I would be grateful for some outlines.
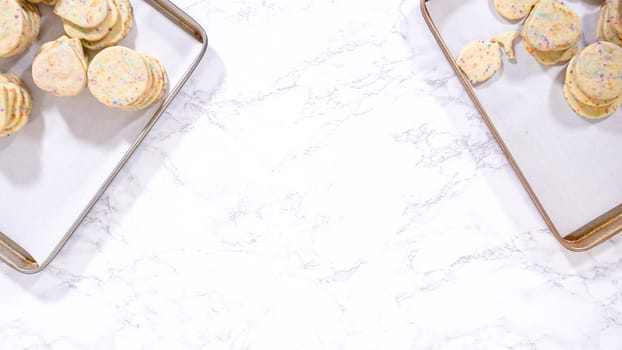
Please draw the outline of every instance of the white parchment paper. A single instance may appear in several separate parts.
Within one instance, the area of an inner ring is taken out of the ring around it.
[[[618,111],[611,118],[596,122],[580,118],[565,103],[562,91],[565,69],[565,65],[550,67],[541,66],[526,51],[520,41],[516,44],[517,63],[504,62],[502,70],[489,81],[474,89],[482,104],[560,233],[565,236],[621,203],[622,199],[622,163],[620,154],[622,150],[622,112]],[[449,48],[455,57],[464,45],[475,39],[489,39],[498,32],[522,28],[522,23],[510,23],[495,13],[492,0],[429,0],[428,7],[432,17]],[[581,47],[595,41],[595,29],[599,10],[598,1],[576,0],[567,0],[568,5],[575,10],[582,20],[584,31]]]
[[[53,14],[50,7],[40,5],[42,16],[42,27],[38,42],[24,55],[16,58],[0,59],[0,71],[7,72],[20,76],[28,86],[33,96],[34,104],[30,123],[19,133],[0,139],[0,230],[23,247],[40,263],[44,260],[62,238],[128,149],[155,111],[156,106],[142,112],[124,112],[107,108],[96,101],[86,89],[79,97],[56,97],[42,92],[33,84],[30,70],[33,56],[41,43],[55,39],[62,34],[62,22]],[[121,45],[151,54],[160,59],[168,71],[171,88],[176,85],[201,49],[201,44],[143,0],[134,0],[135,27]]]

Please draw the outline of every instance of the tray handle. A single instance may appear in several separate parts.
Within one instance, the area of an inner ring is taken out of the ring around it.
[[[149,0],[144,0],[147,2],[165,16],[177,24],[188,33],[202,43],[206,43],[207,39],[207,35],[201,26],[191,17],[174,4],[168,1],[164,2]]]
[[[0,231],[0,260],[17,270],[25,272],[38,270],[39,266],[34,258],[18,244],[2,233]]]

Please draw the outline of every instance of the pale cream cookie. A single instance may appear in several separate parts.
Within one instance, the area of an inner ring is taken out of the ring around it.
[[[557,51],[541,51],[537,50],[529,45],[527,41],[523,40],[523,44],[525,48],[536,60],[542,64],[547,66],[554,65],[558,63],[565,62],[569,61],[578,51],[578,42],[569,48],[563,50]]]
[[[128,35],[133,25],[133,10],[129,0],[113,0],[119,13],[119,18],[114,26],[110,30],[108,34],[99,40],[95,41],[83,40],[84,47],[91,50],[100,50],[104,48],[116,45]]]
[[[102,103],[110,107],[118,108],[122,108],[132,104],[138,100],[148,92],[150,87],[150,70],[148,65],[142,55],[128,48],[115,46],[103,50],[97,54],[89,64],[88,73],[88,87],[94,97]]]
[[[568,85],[569,92],[574,96],[576,100],[583,104],[591,106],[600,107],[607,106],[617,102],[621,99],[618,97],[605,100],[601,100],[595,99],[586,95],[581,89],[579,89],[576,83],[576,57],[570,61],[566,70],[565,81],[564,83]]]
[[[119,12],[115,4],[112,0],[108,0],[108,15],[102,23],[96,27],[92,28],[84,28],[74,24],[68,20],[63,20],[63,27],[65,32],[69,37],[93,41],[99,40],[105,37],[117,23],[119,19]]]
[[[594,99],[601,100],[606,100],[619,97],[622,93],[622,48],[614,44],[607,42],[599,41],[588,46],[583,49],[576,58],[575,69],[575,77],[578,88],[582,90],[586,95]]]
[[[614,104],[599,107],[586,105],[578,101],[571,93],[567,84],[563,84],[563,91],[565,99],[568,104],[572,109],[576,113],[581,116],[590,119],[601,119],[606,117],[614,113],[617,109],[618,105]]]
[[[505,18],[512,21],[520,20],[529,14],[530,10],[531,10],[538,0],[494,0],[494,5],[498,13]]]
[[[580,39],[582,31],[581,21],[577,14],[564,2],[560,0],[540,0],[535,6],[526,21],[523,30],[523,38],[530,46],[539,51],[557,51],[569,48],[577,43]]]
[[[495,74],[501,65],[501,57],[499,44],[482,40],[476,40],[464,47],[456,59],[457,64],[471,82],[473,84],[481,83],[487,80]]]
[[[73,45],[79,44],[79,40],[62,36],[51,44],[46,46],[36,54],[32,66],[32,76],[35,83],[38,87],[57,96],[76,96],[85,88],[87,79],[86,74],[86,70],[83,61],[85,57],[80,57]]]
[[[58,0],[55,5],[54,12],[59,16],[65,20],[73,23],[78,26],[85,28],[94,28],[102,24],[108,15],[108,4],[107,0]]]
[[[9,57],[19,51],[20,47],[28,38],[31,34],[30,24],[25,12],[16,0],[0,0],[0,57]]]

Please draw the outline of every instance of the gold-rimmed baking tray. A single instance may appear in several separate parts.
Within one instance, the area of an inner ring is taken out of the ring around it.
[[[421,0],[422,14],[432,34],[452,67],[553,234],[565,248],[575,251],[587,250],[607,240],[622,230],[622,183],[619,179],[622,169],[618,154],[622,148],[622,117],[619,112],[602,121],[591,121],[578,117],[565,103],[562,92],[565,66],[542,67],[528,54],[520,41],[516,45],[516,62],[504,61],[502,70],[488,82],[473,87],[455,64],[454,58],[461,48],[472,40],[489,39],[495,34],[509,30],[521,30],[522,23],[510,23],[496,14],[491,0]],[[581,17],[584,31],[581,46],[594,42],[599,6],[597,2],[570,0],[566,1]]]
[[[86,91],[76,98],[61,98],[45,94],[34,86],[30,72],[30,63],[35,52],[42,42],[53,40],[63,33],[60,20],[52,15],[51,8],[42,6],[42,29],[38,42],[23,56],[0,61],[0,71],[19,75],[30,88],[34,102],[30,123],[20,132],[0,140],[0,259],[14,269],[24,273],[35,273],[43,270],[58,253],[149,132],[195,69],[206,52],[209,39],[201,25],[168,0],[133,0],[135,26],[127,38],[119,44],[157,56],[166,67],[169,77],[169,91],[161,102],[147,110],[139,112],[128,112],[109,109],[100,104]]]

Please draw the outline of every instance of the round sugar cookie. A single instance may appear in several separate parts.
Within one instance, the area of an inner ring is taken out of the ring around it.
[[[63,27],[65,32],[69,37],[94,41],[100,40],[108,34],[119,19],[118,9],[112,0],[108,0],[108,14],[103,23],[93,28],[85,28],[78,26],[67,20],[63,20]]]
[[[519,20],[523,18],[528,15],[530,11],[538,0],[494,0],[493,2],[496,9],[499,14],[505,18],[511,21]]]
[[[69,44],[70,38],[63,36],[55,41],[54,44],[39,52],[35,57],[32,64],[32,76],[35,83],[38,87],[57,96],[76,96],[85,88],[87,78],[84,66],[73,47]]]
[[[481,40],[476,40],[464,47],[456,59],[457,64],[471,82],[473,84],[477,84],[486,81],[495,74],[501,65],[501,58],[499,44]]]
[[[32,21],[28,17],[24,10],[24,16],[25,20],[24,31],[23,35],[20,37],[20,41],[18,45],[11,51],[1,56],[0,57],[10,57],[18,55],[23,52],[29,47],[31,43],[30,39],[32,36]]]
[[[561,0],[540,0],[534,7],[525,23],[523,31],[523,38],[536,50],[541,51],[562,50],[570,47],[578,42],[581,36],[582,27],[580,19],[576,13]]]
[[[619,97],[622,93],[622,48],[609,42],[599,41],[584,48],[576,57],[575,70],[575,79],[578,86],[588,97],[599,100],[606,100]]]
[[[576,64],[576,60],[577,59],[573,58],[568,65],[565,76],[565,80],[564,84],[568,85],[568,88],[570,92],[575,98],[578,102],[587,105],[597,107],[601,107],[610,105],[617,102],[620,98],[616,98],[605,100],[600,100],[594,99],[586,95],[582,90],[577,87],[575,75]]]
[[[29,25],[23,10],[15,0],[0,0],[0,57],[7,57],[14,51],[19,48],[20,44],[24,41],[24,37],[28,35],[28,29]]]
[[[119,18],[114,26],[110,29],[109,33],[100,40],[94,41],[84,40],[83,43],[84,47],[91,50],[97,50],[116,45],[128,35],[133,25],[133,10],[129,0],[113,0],[119,13]]]
[[[618,105],[615,103],[611,105],[599,107],[591,106],[583,104],[576,99],[571,93],[569,89],[568,85],[564,84],[563,89],[564,96],[566,101],[573,111],[579,115],[586,118],[591,119],[601,119],[606,117],[614,113],[617,109]]]
[[[73,23],[78,26],[85,28],[94,28],[103,23],[108,13],[108,4],[107,0],[58,0],[55,5],[54,12],[63,19]]]
[[[21,2],[23,14],[26,20],[25,30],[24,34],[21,38],[20,44],[12,51],[5,56],[7,57],[14,56],[22,53],[28,49],[32,45],[36,39],[39,33],[40,27],[40,14],[38,9],[36,6],[26,2]]]
[[[554,65],[561,62],[565,62],[571,59],[577,53],[578,49],[578,43],[564,50],[558,51],[539,51],[529,45],[529,43],[525,40],[523,40],[523,44],[526,50],[540,63],[547,66]]]
[[[89,89],[95,98],[107,106],[119,108],[132,104],[147,92],[149,87],[149,68],[145,60],[142,55],[128,48],[115,46],[103,50],[96,55],[89,65],[88,72],[88,85]]]

